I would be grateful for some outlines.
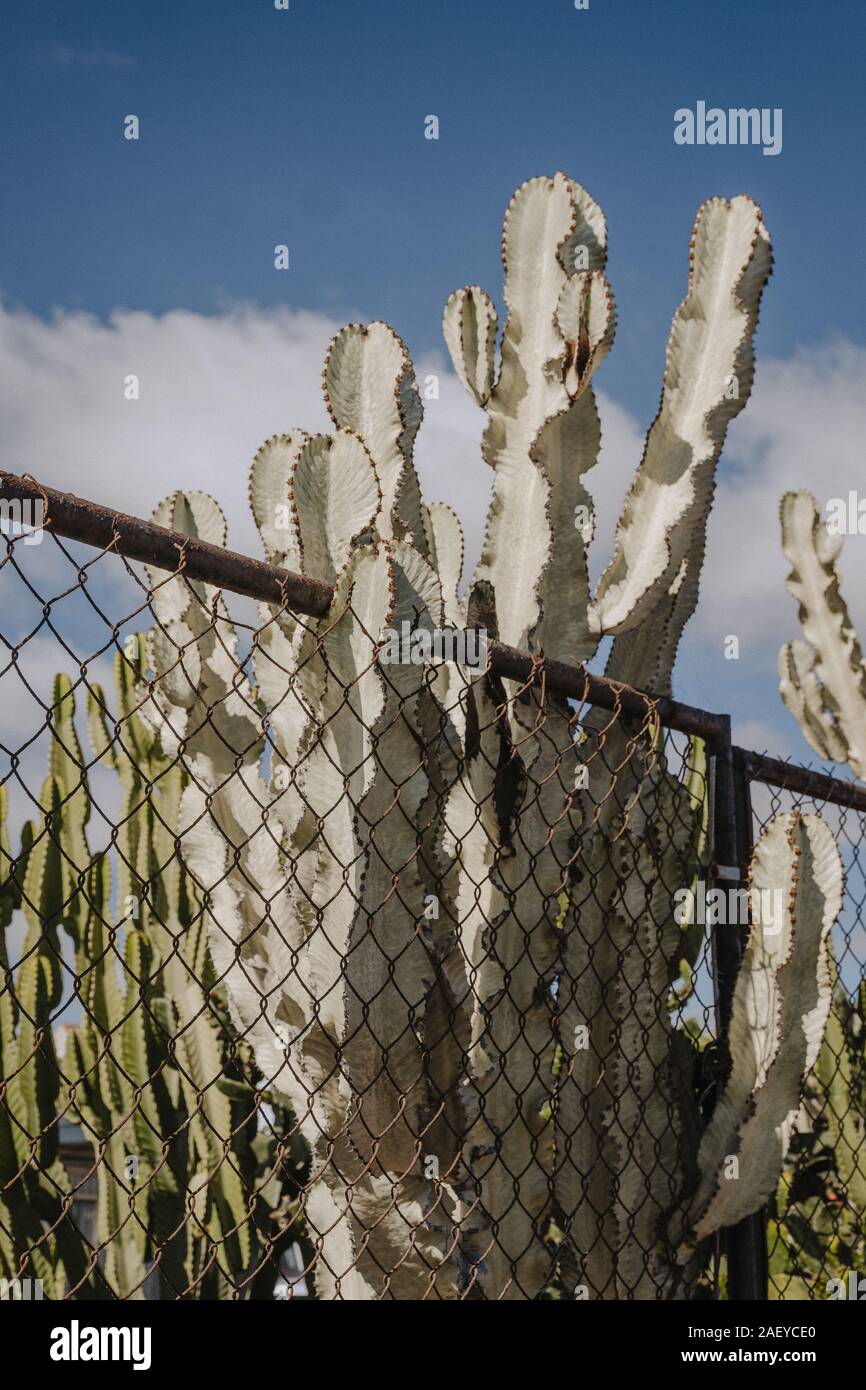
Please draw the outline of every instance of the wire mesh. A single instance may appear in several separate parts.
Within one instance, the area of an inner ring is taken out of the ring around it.
[[[785,774],[778,768],[771,779],[751,782],[752,819],[755,837],[777,814],[793,810],[820,815],[833,831],[846,870],[843,907],[833,932],[835,971],[833,1006],[820,1053],[807,1084],[793,1139],[778,1190],[768,1209],[769,1298],[818,1300],[850,1296],[850,1277],[861,1278],[866,1268],[866,950],[866,811],[830,799],[844,797],[850,786],[842,782],[837,792],[825,786],[827,774],[813,774],[814,790],[798,768],[803,787],[795,791],[776,784]]]
[[[695,1133],[711,1112],[723,1072],[712,949],[701,905],[711,879],[706,748],[699,738],[662,727],[671,704],[626,691],[607,710],[551,689],[539,659],[524,679],[505,679],[453,629],[431,639],[421,591],[390,596],[388,644],[358,582],[336,592],[325,616],[304,619],[282,602],[257,606],[204,581],[147,567],[44,531],[38,547],[10,534],[0,569],[0,745],[4,754],[0,906],[3,939],[0,1252],[4,1280],[37,1278],[51,1298],[656,1299],[725,1296],[718,1248],[687,1268],[678,1254],[682,1203],[695,1184]],[[789,1257],[803,1212],[802,1175],[827,1148],[826,1097],[816,1093],[784,1179],[789,1201],[770,1227]],[[851,847],[839,984],[850,1004],[863,966],[858,821]],[[862,1050],[862,1009],[839,1018],[848,1056]]]

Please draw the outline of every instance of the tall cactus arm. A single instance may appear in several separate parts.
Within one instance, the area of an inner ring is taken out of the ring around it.
[[[477,1001],[477,1032],[471,1055],[474,1099],[478,1112],[468,1147],[472,1175],[480,1181],[480,1207],[486,1219],[486,1244],[476,1276],[487,1298],[510,1300],[532,1298],[542,1290],[551,1270],[551,1254],[543,1239],[553,1189],[554,1141],[549,1105],[555,1056],[551,994],[558,944],[555,923],[566,882],[578,816],[567,781],[573,737],[568,710],[549,701],[543,710],[545,747],[525,778],[496,759],[498,812],[507,824],[517,807],[507,807],[502,785],[518,781],[523,792],[514,842],[491,869],[498,900],[489,905],[496,911],[480,938],[481,955],[469,963]],[[493,697],[480,698],[480,682],[474,691],[483,740],[495,735]],[[472,770],[482,785],[488,780],[490,766]]]
[[[51,718],[52,734],[49,757],[49,769],[62,798],[62,824],[55,824],[52,831],[46,822],[45,834],[52,834],[57,843],[57,856],[62,876],[64,904],[64,922],[77,948],[80,944],[87,915],[86,895],[81,890],[81,878],[87,871],[90,861],[86,832],[91,806],[86,777],[86,766],[75,724],[75,693],[67,674],[57,674],[53,681]]]
[[[372,528],[381,506],[381,494],[373,462],[360,439],[348,430],[338,430],[333,437],[322,435],[307,438],[293,456],[282,438],[263,445],[252,466],[251,487],[257,520],[270,557],[279,553],[280,544],[299,572],[332,585],[345,564],[354,541]],[[282,508],[289,516],[291,539],[274,523]],[[286,463],[292,463],[286,475]]]
[[[820,757],[828,761],[845,762],[849,756],[848,746],[838,726],[835,714],[826,708],[824,690],[817,677],[815,668],[817,660],[815,649],[801,639],[795,639],[780,648],[778,666],[780,681],[780,691],[784,703],[796,718],[807,741]]]
[[[627,496],[618,527],[614,557],[596,589],[592,621],[597,632],[618,632],[607,667],[610,677],[666,694],[681,633],[696,605],[716,468],[729,423],[747,403],[754,374],[753,340],[762,292],[772,268],[771,242],[757,206],[746,196],[727,201],[714,198],[700,208],[693,235],[688,293],[674,320],[668,347],[661,408],[648,436],[643,459]]]
[[[448,823],[461,835],[458,856],[465,881],[457,900],[461,913],[461,938],[475,1003],[470,1054],[472,1122],[465,1146],[467,1211],[461,1218],[463,1252],[475,1281],[487,1299],[510,1301],[536,1297],[550,1276],[552,1257],[544,1238],[553,1187],[554,1147],[549,1104],[555,1056],[551,988],[558,943],[556,925],[580,813],[572,798],[574,732],[569,709],[550,700],[542,704],[533,691],[526,719],[535,718],[536,740],[524,740],[523,756],[512,738],[506,691],[500,679],[486,672],[472,680],[466,692],[465,770],[447,810]],[[497,633],[490,587],[480,580],[470,597],[469,620]],[[466,818],[464,796],[468,790],[477,821]]]
[[[447,302],[443,318],[443,332],[456,373],[463,386],[482,408],[486,406],[493,389],[495,370],[495,350],[498,322],[496,310],[489,296],[479,286],[470,286],[453,293]]]
[[[423,505],[423,516],[427,535],[429,560],[439,576],[442,592],[444,626],[460,630],[465,625],[465,609],[459,591],[464,559],[464,539],[461,524],[456,514],[446,503]],[[431,690],[461,738],[466,730],[462,695],[465,688],[462,671],[454,663],[443,662],[435,669],[431,683]]]
[[[848,762],[857,776],[866,779],[866,665],[840,589],[836,561],[842,545],[841,536],[831,535],[819,514],[814,497],[803,491],[785,493],[781,506],[783,550],[792,567],[786,584],[798,602],[800,623],[808,644],[796,641],[782,648],[779,663],[782,699],[799,721],[804,737],[822,758]]]
[[[290,506],[291,485],[298,459],[308,440],[306,433],[301,430],[292,430],[289,434],[272,437],[263,444],[255,456],[250,474],[249,493],[251,509],[270,563],[302,573],[302,559]]]
[[[441,581],[445,619],[447,623],[456,627],[461,625],[464,615],[459,589],[464,559],[464,538],[460,521],[451,507],[443,503],[424,505],[423,511],[428,543],[429,560],[438,573]]]
[[[689,1101],[678,1085],[679,1070],[671,1056],[674,1032],[669,1009],[670,988],[684,951],[685,931],[676,923],[672,909],[674,889],[682,880],[698,834],[690,790],[666,769],[663,758],[649,767],[631,812],[603,835],[588,836],[580,891],[575,890],[563,924],[563,965],[557,997],[563,1060],[556,1101],[557,1157],[556,1192],[560,1209],[569,1214],[560,1253],[561,1275],[569,1292],[581,1284],[593,1299],[658,1298],[669,1294],[671,1271],[657,1240],[659,1220],[683,1188],[688,1160]],[[590,769],[595,796],[620,795],[620,781],[637,769],[642,750],[635,748],[621,778],[613,780],[595,757]]]
[[[359,1097],[358,1113],[350,1132],[353,1145],[369,1169],[378,1195],[365,1209],[356,1213],[361,1271],[373,1283],[381,1278],[376,1265],[393,1268],[395,1295],[421,1297],[436,1287],[440,1296],[454,1296],[456,1267],[449,1269],[447,1257],[455,1241],[448,1218],[449,1194],[430,1181],[423,1157],[432,1152],[433,1124],[446,1098],[435,1093],[435,1075],[449,1048],[439,1020],[428,1017],[430,1002],[438,1000],[435,930],[429,945],[423,932],[426,895],[432,888],[441,899],[437,836],[431,837],[426,821],[437,802],[431,794],[431,777],[438,776],[425,749],[426,677],[420,665],[393,659],[382,667],[385,705],[371,732],[375,748],[375,768],[368,790],[357,804],[357,826],[376,826],[375,836],[364,834],[363,873],[343,971],[346,983],[346,1038],[342,1050],[353,1093]],[[394,543],[394,629],[410,622],[416,630],[442,627],[442,599],[439,578],[425,559],[405,543]],[[413,1210],[420,1228],[410,1237],[405,1223]]]
[[[507,211],[503,236],[507,312],[499,377],[491,389],[493,309],[484,293],[474,287],[453,294],[445,309],[445,335],[458,375],[489,415],[482,446],[485,459],[494,470],[493,494],[477,579],[491,582],[495,588],[502,640],[518,647],[529,643],[562,660],[581,660],[592,654],[596,642],[587,628],[588,584],[585,553],[585,528],[575,522],[576,507],[592,508],[581,477],[595,462],[601,435],[588,378],[611,343],[614,307],[601,273],[605,258],[605,223],[599,208],[582,188],[559,173],[553,178],[532,179],[517,191]]]
[[[426,553],[426,538],[422,519],[420,490],[413,462],[413,444],[424,413],[407,347],[389,325],[376,321],[367,326],[352,324],[339,331],[331,345],[324,368],[325,403],[336,426],[360,436],[372,459],[382,488],[381,534],[387,539],[408,539],[420,552]]]
[[[651,609],[659,581],[670,571],[673,557],[671,533],[693,500],[697,473],[701,465],[718,458],[729,421],[742,409],[751,381],[739,382],[746,356],[750,360],[755,303],[743,298],[744,285],[757,298],[763,286],[749,275],[759,241],[767,240],[759,210],[748,196],[728,202],[713,198],[699,209],[692,237],[688,294],[675,315],[669,340],[661,407],[647,439],[643,460],[628,492],[617,529],[614,556],[598,584],[594,608],[599,631],[614,632],[639,622]],[[732,399],[730,392],[734,378],[738,389]]]
[[[756,1211],[776,1187],[797,1114],[804,1080],[817,1058],[831,1003],[830,934],[842,902],[843,869],[832,834],[819,817],[792,812],[775,818],[761,836],[753,857],[750,876],[753,927],[735,988],[729,1039],[733,1068],[697,1152],[700,1181],[689,1214],[690,1233],[681,1246],[681,1258],[687,1259],[692,1249],[710,1234]]]
[[[259,755],[247,733],[216,743],[207,726],[225,735],[225,696],[245,697],[229,671],[234,642],[228,622],[216,620],[226,658],[219,657],[204,616],[213,605],[207,592],[175,607],[173,640],[198,632],[202,679],[191,703],[180,706],[186,753],[202,786],[213,789],[207,806],[200,786],[186,788],[181,836],[187,861],[210,900],[214,963],[228,988],[239,1026],[250,1028],[259,1064],[268,1082],[289,1095],[320,1158],[306,1213],[325,1245],[321,1286],[327,1296],[371,1297],[390,1288],[396,1296],[449,1296],[456,1282],[446,1260],[453,1241],[439,1193],[423,1171],[422,1157],[434,1111],[420,1036],[437,967],[418,932],[423,910],[415,815],[427,795],[428,781],[419,762],[418,702],[426,681],[418,666],[390,665],[386,705],[377,711],[376,651],[391,621],[418,618],[432,626],[441,625],[441,587],[434,571],[407,542],[355,544],[368,530],[380,503],[372,465],[360,441],[342,430],[330,441],[307,441],[292,472],[289,492],[302,559],[336,567],[351,551],[338,577],[332,612],[310,630],[312,648],[304,680],[320,738],[304,753],[303,815],[281,836],[262,821],[268,794],[255,765]],[[341,497],[328,479],[335,455],[345,442],[348,460]],[[366,511],[351,506],[356,484],[368,479]],[[374,841],[362,831],[370,820],[380,829]],[[231,747],[242,753],[241,768],[232,768]],[[307,456],[311,476],[298,483]],[[192,691],[168,690],[188,701]]]
[[[70,892],[77,879],[79,871],[88,865],[90,858],[86,840],[86,827],[90,813],[90,801],[86,780],[86,767],[75,725],[75,700],[71,681],[66,674],[58,674],[54,679],[52,695],[52,735],[49,758],[49,770],[64,791],[67,806],[66,825],[67,833],[63,846]]]
[[[260,606],[260,628],[254,644],[253,665],[259,693],[269,713],[270,736],[274,749],[272,781],[291,776],[291,782],[274,801],[273,813],[287,833],[291,833],[304,811],[300,788],[304,768],[303,747],[315,737],[314,709],[328,681],[316,644],[316,624],[296,619],[293,614],[264,605]],[[336,559],[347,552],[353,533],[371,519],[346,510],[344,516],[351,518],[348,531],[332,532],[325,553],[316,553],[315,545],[303,553],[303,535],[315,534],[316,507],[325,505],[334,487],[306,488],[298,472],[301,456],[305,457],[305,472],[317,457],[324,464],[329,482],[338,488],[339,480],[333,476],[334,450],[325,450],[300,431],[266,441],[254,458],[250,480],[250,499],[269,562],[285,564],[303,574],[305,565],[324,567],[325,575],[332,575]],[[351,491],[378,488],[374,468],[361,445],[353,461],[356,475]],[[294,492],[296,480],[301,483],[297,499]]]

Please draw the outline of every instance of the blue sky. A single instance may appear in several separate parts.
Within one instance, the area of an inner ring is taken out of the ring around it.
[[[682,292],[688,228],[699,201],[715,193],[751,192],[762,205],[776,245],[777,273],[765,302],[759,349],[778,357],[797,339],[860,331],[864,295],[862,141],[863,10],[847,1],[732,0],[712,6],[689,0],[592,0],[584,13],[567,0],[374,0],[292,0],[289,12],[276,12],[269,0],[150,0],[140,3],[47,1],[6,7],[2,65],[3,180],[7,209],[0,232],[0,286],[7,299],[43,314],[60,305],[105,313],[119,306],[160,311],[183,306],[210,314],[235,299],[324,310],[339,318],[382,316],[397,324],[416,353],[438,345],[442,303],[455,285],[476,280],[498,294],[500,278],[495,230],[512,189],[526,177],[560,167],[586,185],[607,211],[611,242],[610,268],[623,325],[603,382],[643,417],[656,405],[667,322]],[[673,110],[701,99],[720,105],[784,108],[782,155],[764,158],[759,148],[682,148],[672,143]],[[272,246],[289,244],[293,269],[282,277],[273,270]],[[142,118],[138,144],[122,139],[122,117],[131,111]],[[440,141],[423,140],[423,117],[434,111],[441,121]]]

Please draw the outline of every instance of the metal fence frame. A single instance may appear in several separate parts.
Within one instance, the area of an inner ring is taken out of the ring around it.
[[[866,813],[866,787],[732,744],[730,715],[707,711],[672,699],[632,688],[597,674],[493,641],[487,641],[488,669],[498,676],[528,684],[543,684],[581,705],[597,706],[620,716],[656,719],[663,728],[704,739],[708,756],[710,879],[711,887],[745,888],[753,844],[750,783],[758,782]],[[0,471],[0,502],[27,502],[41,506],[41,528],[62,537],[241,595],[318,618],[328,611],[333,595],[332,587],[234,551],[225,549],[41,484],[30,476]],[[729,1299],[763,1301],[768,1299],[768,1256],[765,1212],[759,1212],[724,1232]],[[710,942],[718,1037],[724,1057],[735,984],[749,930],[714,927]]]

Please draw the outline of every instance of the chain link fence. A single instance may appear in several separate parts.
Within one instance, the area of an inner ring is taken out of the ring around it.
[[[834,1001],[820,1054],[807,1083],[804,1099],[780,1185],[768,1211],[766,1227],[769,1297],[773,1299],[819,1299],[850,1296],[850,1280],[866,1273],[866,973],[866,796],[860,787],[809,768],[790,766],[770,757],[753,753],[743,755],[743,774],[749,792],[751,828],[755,839],[774,816],[789,809],[820,814],[834,832],[846,872],[843,908],[834,929]]]
[[[763,1282],[753,1220],[696,1258],[683,1254],[683,1198],[695,1185],[696,1144],[726,1074],[726,1016],[744,933],[707,924],[703,903],[727,865],[744,872],[732,812],[762,767],[732,754],[725,720],[499,646],[479,610],[468,633],[425,628],[423,592],[389,594],[376,612],[361,581],[342,593],[16,479],[42,509],[39,529],[10,525],[0,566],[2,805],[0,920],[3,936],[0,1271],[5,1281],[37,1281],[47,1298],[534,1299],[724,1297]],[[821,1297],[838,1268],[863,1268],[863,814],[850,806],[833,808],[847,866],[846,907],[837,929],[837,1001],[767,1230],[771,1297]],[[751,800],[757,828],[792,794],[771,789]]]

